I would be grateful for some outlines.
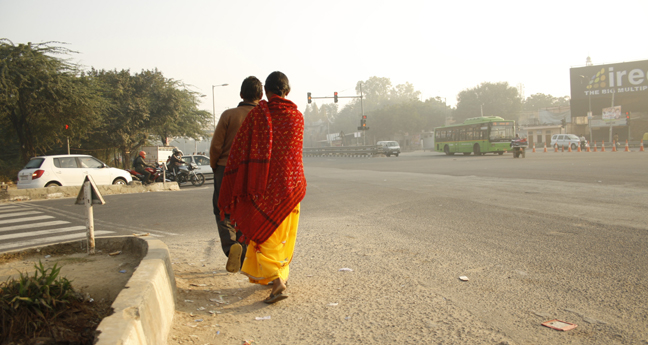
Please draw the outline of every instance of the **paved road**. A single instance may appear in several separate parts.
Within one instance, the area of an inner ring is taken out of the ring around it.
[[[405,331],[412,342],[441,343],[451,335],[456,343],[491,343],[494,335],[515,344],[573,343],[578,344],[634,344],[647,341],[648,308],[645,301],[648,294],[648,181],[648,153],[529,153],[525,159],[514,159],[510,156],[445,156],[428,152],[414,152],[388,158],[305,158],[308,192],[302,206],[298,244],[291,276],[292,306],[306,303],[314,308],[311,316],[292,317],[290,303],[282,315],[295,329],[308,329],[335,344],[354,340],[343,338],[343,329],[350,329],[375,343],[388,343]],[[211,206],[212,183],[200,187],[184,186],[181,191],[130,195],[106,196],[107,205],[94,207],[97,229],[117,233],[148,232],[166,242],[179,261],[224,266],[224,258],[219,252]],[[15,204],[21,209],[4,209],[2,214],[37,210],[58,220],[65,215],[82,220],[83,208],[66,199]],[[562,333],[543,328],[539,324],[554,317],[578,324],[578,330]],[[257,337],[268,339],[291,339],[292,333],[280,328]],[[341,307],[320,312],[316,302],[329,303],[334,295]],[[338,268],[353,267],[353,275],[339,276]],[[471,280],[465,284],[456,278],[466,274]],[[0,238],[0,245],[21,240]]]

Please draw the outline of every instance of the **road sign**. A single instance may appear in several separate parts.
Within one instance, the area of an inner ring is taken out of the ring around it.
[[[105,202],[94,181],[90,175],[87,175],[83,183],[76,201],[75,204],[80,205],[85,205],[87,235],[87,246],[89,254],[95,254],[94,222],[92,205],[97,204],[104,205]]]

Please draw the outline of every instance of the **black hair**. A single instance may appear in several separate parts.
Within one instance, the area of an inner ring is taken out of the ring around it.
[[[279,96],[284,96],[290,92],[290,88],[289,81],[287,77],[284,73],[277,71],[270,73],[265,82],[265,86],[266,93],[271,92]]]
[[[260,100],[263,96],[263,87],[261,81],[257,78],[253,76],[248,76],[243,82],[241,86],[241,96],[244,100],[255,101]]]

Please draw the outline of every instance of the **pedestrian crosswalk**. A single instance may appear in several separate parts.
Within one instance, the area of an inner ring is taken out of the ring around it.
[[[57,217],[50,215],[31,206],[22,204],[24,205],[0,205],[0,252],[35,246],[46,245],[66,241],[86,238],[86,226],[77,223],[84,223],[78,220],[76,225],[69,221],[60,219],[56,219]],[[95,236],[100,236],[114,233],[114,231],[100,230],[95,230]]]

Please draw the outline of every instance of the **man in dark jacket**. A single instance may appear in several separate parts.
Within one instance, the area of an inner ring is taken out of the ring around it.
[[[240,96],[243,100],[236,108],[229,109],[222,113],[213,136],[210,147],[210,165],[214,173],[214,182],[213,207],[223,251],[228,258],[226,270],[233,273],[238,272],[245,258],[246,246],[236,241],[243,233],[236,231],[230,223],[228,214],[224,220],[220,220],[220,211],[218,207],[219,194],[224,173],[231,147],[237,132],[250,111],[258,104],[263,95],[263,85],[256,77],[250,76],[244,80],[241,87]]]
[[[140,151],[139,154],[133,162],[133,166],[136,172],[145,176],[144,181],[141,182],[146,185],[147,184],[152,183],[148,180],[150,180],[151,173],[145,170],[146,167],[154,167],[151,165],[146,163],[145,160],[146,156],[146,152],[144,151]]]

